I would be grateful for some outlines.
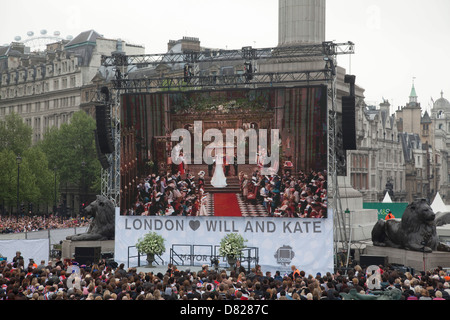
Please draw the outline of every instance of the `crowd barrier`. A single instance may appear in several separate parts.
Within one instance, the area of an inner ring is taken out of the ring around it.
[[[59,229],[49,229],[37,231],[33,231],[18,233],[10,233],[0,234],[0,241],[7,240],[27,240],[48,239],[49,247],[49,259],[53,258],[60,257],[60,249],[54,246],[60,244],[68,236],[76,234],[83,233],[87,232],[89,226],[84,226],[82,227],[78,227]]]

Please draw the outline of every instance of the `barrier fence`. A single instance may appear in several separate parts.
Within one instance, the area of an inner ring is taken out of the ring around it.
[[[61,256],[61,250],[54,246],[60,244],[68,236],[76,234],[83,233],[87,232],[89,226],[84,226],[82,227],[78,227],[59,229],[49,229],[36,231],[32,231],[19,233],[8,233],[0,234],[0,241],[5,240],[25,240],[48,239],[49,241],[49,259],[59,257]]]
[[[221,256],[218,252],[220,246],[214,245],[201,245],[179,244],[173,244],[170,250],[170,258],[169,263],[179,266],[201,266],[205,264],[211,265],[214,268],[230,266],[226,258]],[[259,261],[259,252],[258,248],[252,247],[247,247],[242,250],[241,254],[238,258],[243,266],[246,266],[249,271],[252,266],[256,266]],[[135,265],[139,267],[141,266],[141,258],[146,255],[138,253],[135,246],[128,246],[128,256],[127,263],[128,267]],[[158,265],[164,265],[164,260],[159,255],[155,255],[155,263]]]

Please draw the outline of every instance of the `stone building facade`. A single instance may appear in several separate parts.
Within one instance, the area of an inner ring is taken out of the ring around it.
[[[42,139],[46,130],[53,126],[59,127],[63,123],[69,122],[74,112],[80,110],[81,96],[81,91],[84,86],[89,85],[97,73],[101,63],[101,55],[108,55],[117,50],[118,44],[128,54],[144,54],[144,47],[122,43],[122,41],[105,38],[93,30],[89,30],[78,35],[70,41],[65,40],[47,45],[47,49],[43,52],[28,52],[23,43],[11,43],[11,45],[0,48],[0,119],[13,112],[18,114],[33,128],[33,143]]]
[[[13,112],[17,114],[32,128],[32,142],[35,143],[42,139],[46,131],[52,127],[59,127],[64,123],[69,123],[74,113],[80,110],[86,99],[84,88],[92,85],[92,81],[97,74],[101,64],[101,55],[109,55],[119,49],[128,54],[144,54],[144,47],[126,43],[120,40],[106,38],[92,29],[79,34],[71,40],[62,40],[58,42],[49,44],[44,51],[31,52],[23,43],[14,42],[7,46],[0,47],[0,121]],[[78,211],[80,199],[80,188],[76,186],[69,186],[63,185],[61,189],[63,198],[69,213]]]
[[[390,105],[387,101],[383,101],[378,108],[375,106],[367,106],[362,99],[356,106],[356,132],[357,150],[347,152],[347,173],[354,188],[362,193],[364,202],[379,202],[383,199],[386,189],[386,184],[391,183],[393,187],[395,201],[404,201],[406,193],[404,157],[402,150],[402,145],[398,137],[399,132],[395,116],[389,113]]]
[[[435,165],[433,174],[437,177],[436,184],[436,188],[439,192],[443,200],[446,204],[450,204],[450,159],[449,155],[450,145],[450,102],[444,97],[444,93],[441,91],[441,97],[435,101],[431,110],[430,118],[432,123],[429,127],[433,138],[432,140],[434,144],[432,145],[434,160],[438,165]]]
[[[444,118],[445,100],[437,100],[431,116],[422,110],[413,84],[408,101],[405,106],[401,106],[394,114],[390,113],[391,104],[385,99],[378,107],[365,105],[363,100],[357,105],[356,112],[357,123],[356,124],[357,150],[347,152],[348,173],[352,186],[363,194],[364,202],[382,202],[389,185],[393,187],[391,197],[393,201],[402,202],[410,202],[419,197],[433,201],[437,191],[446,194],[447,190],[443,174],[448,166],[442,159],[446,159],[446,134],[443,130],[449,126],[442,119],[436,122],[439,112]],[[441,130],[439,135],[434,134],[437,130]]]

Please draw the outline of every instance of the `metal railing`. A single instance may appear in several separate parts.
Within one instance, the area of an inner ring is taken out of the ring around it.
[[[128,252],[127,257],[128,255],[127,262],[127,266],[130,267],[130,260],[134,258],[137,258],[137,267],[141,267],[141,258],[142,256],[146,256],[146,254],[139,254],[139,252],[135,255],[130,255],[130,251],[132,248],[136,248],[136,246],[128,246]],[[154,254],[155,258],[154,262],[158,265],[164,265],[164,261],[160,255]],[[157,258],[159,259],[156,259]],[[158,262],[159,261],[161,262]]]
[[[229,266],[227,259],[219,254],[219,245],[200,245],[178,244],[173,244],[170,250],[170,263],[179,266],[192,266],[208,264],[212,267]],[[241,254],[237,259],[241,261],[241,265],[247,264],[247,270],[251,269],[253,263],[255,267],[259,262],[259,248],[255,247],[247,247],[242,250]]]

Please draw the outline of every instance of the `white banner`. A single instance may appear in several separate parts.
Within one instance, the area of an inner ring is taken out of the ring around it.
[[[26,269],[28,267],[29,259],[33,259],[36,264],[39,265],[41,260],[45,260],[47,264],[49,257],[49,239],[22,240],[16,239],[18,240],[0,240],[0,254],[7,258],[7,262],[12,262],[13,259],[17,251],[21,251],[21,255],[24,259],[24,265]]]
[[[170,262],[170,249],[173,248],[178,255],[177,260],[185,258],[190,254],[188,246],[183,247],[180,245],[189,245],[219,246],[221,239],[228,233],[240,233],[247,241],[246,246],[258,248],[259,265],[261,265],[263,272],[270,271],[274,274],[278,269],[282,274],[291,272],[291,266],[295,265],[299,270],[303,270],[308,274],[333,272],[333,219],[330,213],[327,219],[269,218],[247,217],[206,217],[202,216],[194,217],[172,216],[121,216],[116,207],[115,262],[128,264],[128,256],[137,256],[136,248],[128,248],[136,245],[139,238],[150,232],[155,232],[161,235],[165,240],[166,252],[161,256],[166,264]],[[196,247],[195,255],[202,255],[206,257],[196,256],[196,265],[206,264],[210,265],[210,250],[206,247]],[[137,259],[130,260],[130,266],[137,266]],[[145,256],[141,260],[141,265],[146,265]],[[219,262],[224,263],[222,258]]]

